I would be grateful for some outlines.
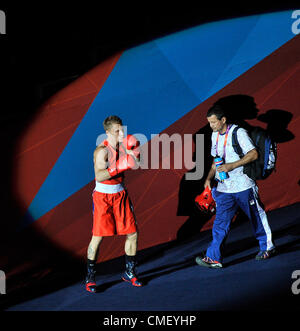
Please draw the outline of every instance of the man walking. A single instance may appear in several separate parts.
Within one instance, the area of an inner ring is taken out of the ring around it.
[[[237,137],[245,157],[240,158],[233,148],[232,143],[232,133],[236,125],[228,123],[225,113],[219,105],[215,105],[208,110],[207,119],[213,132],[212,135],[212,141],[211,156],[223,158],[223,164],[216,166],[214,161],[206,180],[204,186],[211,188],[211,181],[215,178],[218,182],[217,188],[212,188],[213,197],[216,202],[216,215],[213,226],[212,233],[213,239],[206,251],[205,257],[196,257],[196,263],[202,266],[214,268],[218,268],[222,267],[222,252],[230,227],[231,221],[237,211],[238,207],[242,209],[251,221],[256,238],[259,244],[260,250],[256,256],[257,261],[269,258],[275,252],[275,248],[272,242],[272,237],[271,230],[269,226],[267,216],[259,202],[258,191],[255,181],[243,173],[243,166],[257,159],[258,153],[253,143],[249,137],[245,129],[239,128],[237,132]],[[225,173],[227,178],[221,180],[220,173]]]

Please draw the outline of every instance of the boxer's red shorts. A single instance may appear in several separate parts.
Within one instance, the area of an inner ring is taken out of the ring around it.
[[[124,235],[133,233],[137,231],[136,222],[134,214],[132,205],[126,190],[122,190],[121,192],[115,193],[103,193],[96,191],[93,192],[93,228],[92,232],[94,236],[101,236]]]

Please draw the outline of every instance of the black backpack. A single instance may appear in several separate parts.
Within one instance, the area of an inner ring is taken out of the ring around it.
[[[277,144],[272,139],[267,132],[267,131],[259,127],[254,127],[251,131],[247,131],[249,136],[252,140],[254,144],[259,155],[257,160],[247,164],[244,167],[244,173],[254,180],[264,179],[268,177],[275,169],[275,164],[277,160]],[[240,127],[235,127],[233,131],[232,138],[232,144],[235,151],[241,159],[244,155],[240,146],[238,142],[237,135],[237,131]]]

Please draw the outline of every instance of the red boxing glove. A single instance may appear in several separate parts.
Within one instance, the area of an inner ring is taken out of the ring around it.
[[[139,157],[140,153],[140,148],[139,150],[140,142],[132,135],[128,134],[123,140],[123,144],[126,149],[128,150],[132,150],[135,156],[135,157]]]
[[[201,211],[214,213],[216,205],[212,195],[211,191],[208,185],[203,192],[195,198],[195,201],[197,206]]]
[[[111,176],[112,177],[116,176],[116,175],[134,167],[135,166],[135,162],[132,156],[127,154],[125,155],[124,155],[120,158],[117,161],[115,167],[110,167],[107,169]]]

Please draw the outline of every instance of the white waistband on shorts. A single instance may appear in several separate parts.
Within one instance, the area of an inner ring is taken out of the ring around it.
[[[117,193],[124,190],[125,188],[123,184],[116,184],[112,185],[108,184],[104,184],[100,182],[96,181],[96,185],[94,190],[98,192],[111,194],[116,193]]]

